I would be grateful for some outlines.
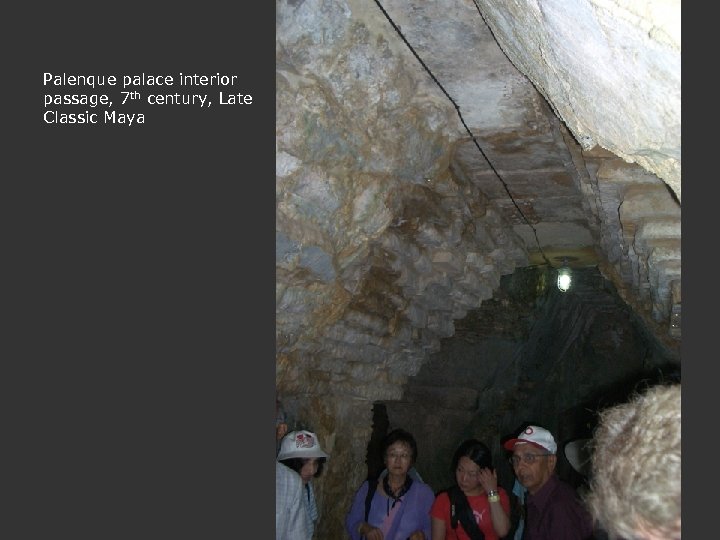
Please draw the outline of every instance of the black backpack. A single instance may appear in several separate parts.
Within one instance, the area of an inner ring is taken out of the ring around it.
[[[457,485],[454,485],[446,490],[450,500],[451,527],[455,529],[459,520],[462,527],[472,540],[484,540],[485,538],[476,521],[473,512],[465,495]]]

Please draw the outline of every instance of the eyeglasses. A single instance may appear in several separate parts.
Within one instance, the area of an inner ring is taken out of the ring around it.
[[[511,456],[509,459],[510,464],[514,467],[520,464],[521,461],[527,464],[531,464],[535,462],[537,458],[549,456],[554,454],[539,454],[529,453],[521,456],[515,455]]]

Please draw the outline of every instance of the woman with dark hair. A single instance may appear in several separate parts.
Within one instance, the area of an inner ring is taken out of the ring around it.
[[[414,437],[408,432],[402,429],[395,429],[386,436],[382,445],[382,454],[386,469],[377,481],[365,481],[357,491],[345,521],[346,529],[352,540],[359,540],[363,537],[367,540],[430,540],[430,511],[434,498],[433,490],[420,479],[419,475],[411,473],[411,469],[417,458],[417,446]]]
[[[307,539],[312,538],[316,522],[319,514],[311,479],[318,477],[322,473],[323,467],[329,456],[322,449],[315,433],[303,430],[290,432],[282,440],[280,450],[276,460],[298,473],[302,480],[304,491],[303,504],[308,517],[307,522],[308,526]]]
[[[449,489],[438,494],[431,508],[432,540],[497,540],[507,535],[510,529],[510,501],[507,493],[502,487],[498,487],[497,474],[493,466],[491,452],[485,444],[475,439],[469,439],[460,444],[454,455],[452,462],[456,483]]]

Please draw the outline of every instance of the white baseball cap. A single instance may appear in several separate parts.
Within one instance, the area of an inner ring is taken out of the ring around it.
[[[557,449],[557,445],[554,438],[550,432],[542,427],[530,425],[523,432],[519,434],[517,438],[511,439],[505,442],[503,446],[507,450],[512,451],[516,444],[528,443],[543,449],[552,454],[556,454]]]
[[[293,431],[287,434],[282,440],[280,450],[277,459],[279,461],[292,458],[329,458],[329,455],[324,452],[321,448],[316,434],[305,430]]]

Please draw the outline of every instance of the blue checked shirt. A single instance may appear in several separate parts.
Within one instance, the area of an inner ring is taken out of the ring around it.
[[[310,540],[312,533],[312,523],[309,523],[307,505],[303,499],[307,496],[303,486],[301,478],[295,471],[276,461],[276,540]],[[307,535],[310,530],[310,536]]]

